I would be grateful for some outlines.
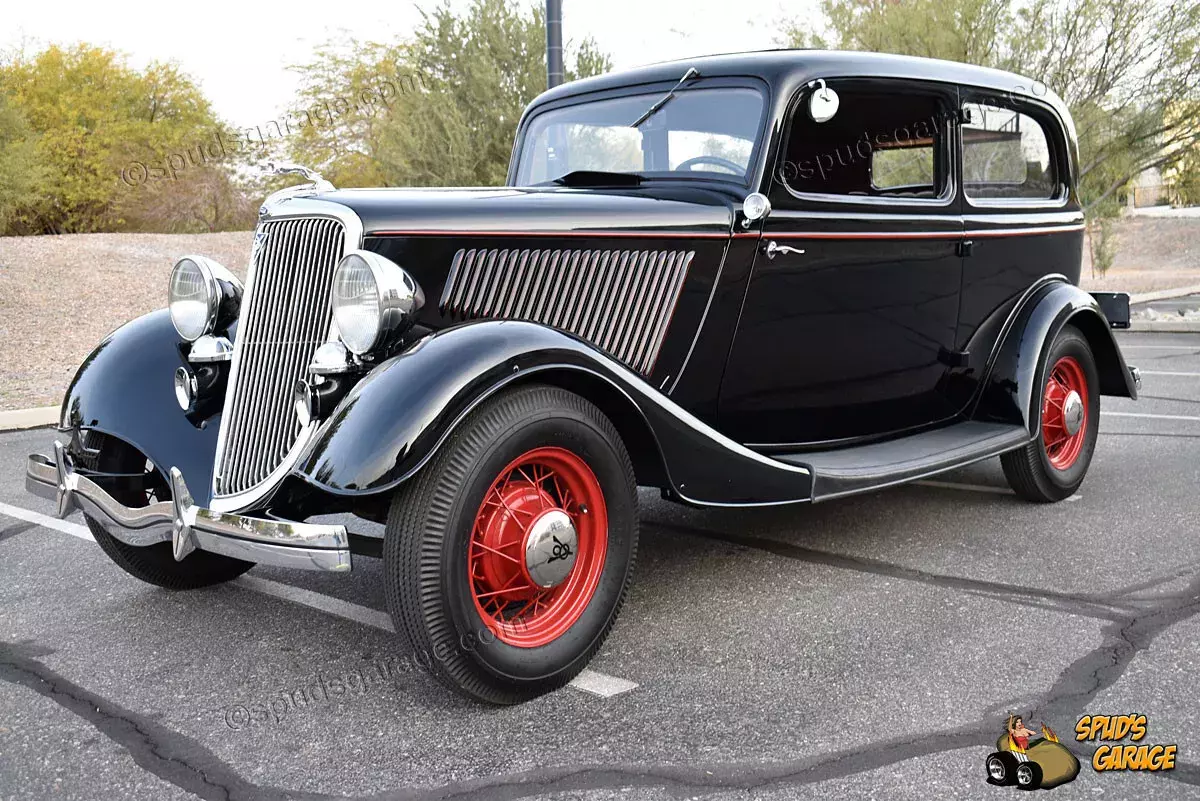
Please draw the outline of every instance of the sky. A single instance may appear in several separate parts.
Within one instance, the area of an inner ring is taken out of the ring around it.
[[[51,43],[66,44],[83,41],[124,52],[134,67],[141,68],[153,60],[176,62],[197,81],[220,115],[238,127],[249,127],[273,119],[289,105],[299,81],[288,66],[307,61],[315,46],[348,37],[388,42],[406,38],[419,22],[418,6],[433,7],[440,0],[337,0],[333,2],[245,0],[204,0],[194,3],[129,0],[110,2],[67,0],[43,3],[3,0],[6,7],[0,17],[0,52],[21,47],[36,51]],[[592,35],[613,60],[616,69],[695,55],[767,48],[779,45],[781,24],[790,19],[812,19],[817,0],[759,0],[735,4],[725,0],[564,0],[564,39],[570,42]],[[465,7],[470,0],[451,0],[452,6]]]

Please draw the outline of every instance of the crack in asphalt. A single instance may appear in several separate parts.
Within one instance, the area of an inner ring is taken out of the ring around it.
[[[974,595],[1030,605],[1036,601],[1048,608],[1103,620],[1121,620],[1144,602],[1139,599],[1124,601],[1118,600],[1121,590],[1105,593],[1068,593],[1015,584],[934,573],[872,558],[853,556],[811,548],[765,537],[735,534],[672,523],[645,520],[642,524],[706,540],[713,540],[767,552],[795,560],[884,577],[912,581],[950,590],[961,590]],[[1200,571],[1200,563],[1181,573]]]
[[[43,649],[33,649],[20,643],[0,642],[0,681],[25,687],[45,697],[89,723],[110,740],[124,747],[136,764],[148,772],[184,790],[210,801],[289,801],[326,801],[337,796],[302,793],[255,785],[241,778],[234,769],[198,742],[122,707],[107,699],[85,689],[56,673],[34,656],[48,653]]]
[[[736,790],[762,790],[774,787],[799,787],[860,774],[906,761],[971,747],[990,747],[1002,725],[1002,708],[1031,710],[1030,719],[1076,719],[1097,694],[1119,681],[1134,657],[1169,627],[1200,613],[1200,575],[1194,575],[1185,590],[1142,599],[1128,599],[1129,595],[1196,572],[1200,565],[1183,568],[1170,575],[1103,594],[1063,593],[1025,586],[936,574],[872,559],[827,552],[765,538],[645,521],[648,525],[704,539],[739,545],[805,562],[930,584],[944,588],[1103,620],[1101,644],[1068,666],[1045,693],[988,706],[981,721],[913,738],[893,738],[792,761],[674,765],[627,763],[604,766],[559,766],[462,781],[434,787],[396,789],[358,796],[334,796],[256,785],[240,777],[233,768],[195,740],[130,711],[63,678],[37,659],[40,654],[26,645],[0,643],[0,680],[30,688],[92,724],[104,735],[125,748],[141,768],[204,799],[331,801],[445,801],[451,799],[521,799],[556,792],[656,787],[676,797]],[[1200,787],[1200,766],[1178,762],[1174,771],[1152,775],[1171,781]],[[1087,764],[1093,754],[1085,745],[1064,743]]]

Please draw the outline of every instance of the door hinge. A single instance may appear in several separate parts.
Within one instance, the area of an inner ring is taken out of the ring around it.
[[[956,250],[958,257],[968,257],[973,255],[974,242],[971,240],[960,240],[957,245]]]

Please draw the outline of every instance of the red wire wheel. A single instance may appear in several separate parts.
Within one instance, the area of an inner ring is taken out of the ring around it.
[[[1080,363],[1073,356],[1064,356],[1057,361],[1051,370],[1044,391],[1042,414],[1042,434],[1043,446],[1050,464],[1057,470],[1066,470],[1074,465],[1082,451],[1086,438],[1089,412],[1086,375]]]
[[[601,486],[587,463],[570,451],[559,447],[541,447],[528,451],[507,465],[488,489],[476,515],[468,551],[468,575],[475,606],[487,626],[500,641],[516,647],[535,648],[549,644],[565,633],[579,619],[595,594],[603,569],[608,542],[607,511]],[[544,540],[548,561],[540,561],[529,553],[531,546]]]

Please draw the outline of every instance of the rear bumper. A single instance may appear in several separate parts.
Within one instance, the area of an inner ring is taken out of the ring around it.
[[[269,520],[213,511],[196,506],[179,469],[171,468],[172,501],[155,503],[145,507],[126,507],[87,476],[75,471],[68,462],[62,443],[56,443],[53,459],[38,454],[30,455],[27,461],[26,487],[29,492],[56,502],[58,517],[64,517],[76,508],[105,525],[113,536],[127,544],[140,547],[170,540],[176,560],[181,561],[194,550],[200,549],[251,562],[292,568],[343,572],[352,569],[348,534],[344,526]]]

